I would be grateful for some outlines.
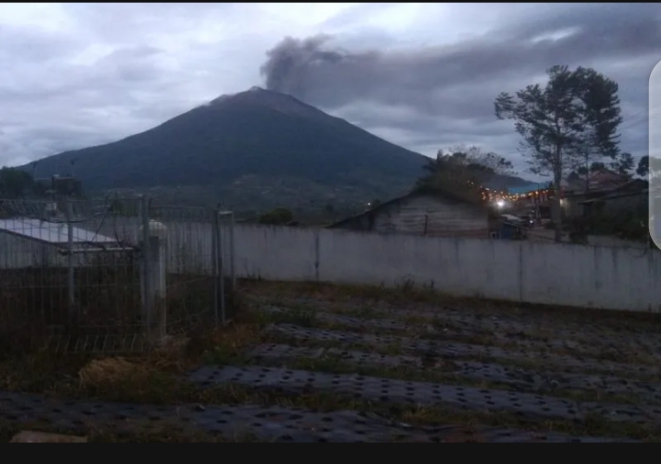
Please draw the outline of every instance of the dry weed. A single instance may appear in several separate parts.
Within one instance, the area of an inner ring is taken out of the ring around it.
[[[121,357],[114,358],[96,359],[91,361],[80,369],[78,375],[81,388],[94,388],[114,386],[121,383],[132,382],[137,382],[148,380],[155,371],[151,366],[130,361]]]

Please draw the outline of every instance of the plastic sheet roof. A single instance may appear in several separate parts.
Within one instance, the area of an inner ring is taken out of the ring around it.
[[[18,218],[11,219],[0,219],[0,232],[6,232],[29,239],[35,240],[59,246],[68,244],[68,227],[66,223],[53,223],[41,221],[36,219]],[[74,227],[73,230],[73,240],[74,244],[111,244],[118,243],[116,239],[98,234],[96,232]]]

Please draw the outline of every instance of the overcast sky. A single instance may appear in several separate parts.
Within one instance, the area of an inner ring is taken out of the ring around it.
[[[492,103],[500,91],[513,92],[529,84],[544,81],[545,71],[550,65],[591,66],[619,83],[624,117],[621,148],[639,156],[647,153],[648,78],[661,56],[661,6],[654,4],[122,4],[1,4],[0,8],[0,165],[19,165],[60,151],[107,143],[150,128],[222,94],[239,92],[255,85],[283,90],[388,140],[427,155],[456,144],[476,144],[512,159],[522,175],[525,171],[512,123],[495,119]]]

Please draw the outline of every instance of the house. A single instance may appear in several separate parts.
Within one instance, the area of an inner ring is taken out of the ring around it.
[[[641,179],[634,179],[618,186],[609,188],[602,188],[598,190],[590,190],[579,193],[569,194],[562,198],[561,205],[564,216],[568,218],[584,217],[593,213],[616,214],[627,211],[643,208],[647,209],[648,201],[648,182]]]
[[[588,216],[594,214],[616,215],[629,212],[642,211],[647,211],[649,202],[649,192],[648,188],[635,181],[631,183],[613,190],[601,196],[583,201],[583,215]],[[641,182],[646,184],[645,180]]]
[[[81,181],[71,176],[62,176],[56,175],[49,178],[36,179],[35,182],[42,194],[56,196],[63,196],[76,197],[80,198],[82,195],[82,185]]]
[[[629,177],[607,169],[601,169],[589,173],[587,179],[576,176],[571,176],[567,179],[562,181],[561,185],[564,196],[583,194],[587,192],[604,191],[609,191],[619,187],[629,182]]]
[[[446,237],[451,236],[487,238],[490,236],[490,211],[485,207],[478,205],[451,193],[414,191],[408,194],[383,203],[363,213],[332,224],[329,228],[389,234],[413,234],[417,235]]]
[[[71,228],[72,239],[69,243],[69,229],[66,223],[56,222],[47,222],[31,218],[16,217],[8,219],[0,219],[0,271],[12,269],[55,267],[64,267],[68,265],[67,256],[70,246],[75,257],[75,267],[86,265],[86,259],[104,252],[124,253],[130,249],[119,243],[117,239],[105,236],[95,232],[76,227]]]

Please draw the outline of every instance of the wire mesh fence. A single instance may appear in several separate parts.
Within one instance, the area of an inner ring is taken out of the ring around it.
[[[56,350],[123,352],[145,350],[168,335],[188,330],[194,325],[210,323],[225,324],[231,319],[231,295],[233,288],[233,214],[200,208],[155,206],[146,198],[123,199],[114,197],[100,201],[84,200],[0,200],[0,349],[33,349],[46,343]]]

